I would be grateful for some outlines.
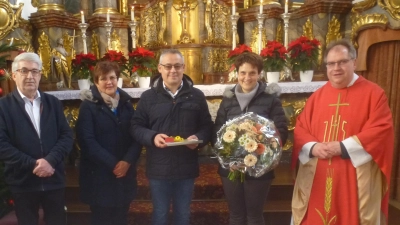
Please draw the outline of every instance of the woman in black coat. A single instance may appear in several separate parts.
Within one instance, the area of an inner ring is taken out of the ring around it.
[[[280,100],[275,92],[281,89],[275,84],[268,86],[265,83],[259,82],[260,75],[263,65],[262,59],[258,54],[248,52],[242,54],[237,57],[234,64],[238,72],[238,83],[234,88],[226,90],[224,94],[223,99],[218,110],[213,135],[215,144],[217,131],[229,120],[248,112],[253,112],[263,117],[274,121],[276,127],[280,134],[282,142],[285,143],[288,135],[287,122]],[[257,179],[246,174],[243,184],[240,180],[232,181],[228,179],[229,169],[223,169],[220,165],[218,172],[222,180],[225,196],[228,202],[230,218],[229,225],[265,225],[263,215],[263,206],[269,191],[270,186],[274,177],[274,172],[270,171]]]
[[[117,81],[120,75],[119,67],[117,63],[106,61],[102,61],[95,66],[93,79],[95,84],[88,90],[81,92],[82,102],[76,126],[76,133],[81,150],[80,173],[80,188],[81,200],[89,205],[92,212],[92,225],[126,225],[129,206],[135,195],[137,183],[136,178],[136,163],[140,155],[141,147],[137,142],[132,139],[129,132],[130,126],[130,120],[134,113],[131,98],[127,93],[117,87]]]

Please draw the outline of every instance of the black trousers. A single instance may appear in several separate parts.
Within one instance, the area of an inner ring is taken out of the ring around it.
[[[14,199],[15,206],[15,210],[18,221],[18,225],[39,225],[39,208],[42,207],[44,214],[44,220],[47,225],[66,225],[65,200],[65,189],[63,188],[61,189],[46,191],[31,192],[15,193],[12,194]]]
[[[91,212],[91,224],[94,225],[127,225],[127,217],[129,208],[129,204],[125,205],[127,206],[117,207],[108,207],[96,206],[92,205],[90,206]]]
[[[245,180],[243,183],[239,181],[231,181],[225,177],[221,177],[225,196],[227,200],[228,204],[229,212],[229,225],[263,225],[265,224],[263,216],[263,207],[267,197],[272,181],[273,180]]]

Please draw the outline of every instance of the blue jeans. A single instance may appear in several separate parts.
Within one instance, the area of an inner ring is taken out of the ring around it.
[[[149,179],[150,186],[152,199],[153,208],[152,221],[152,225],[166,225],[168,221],[168,217],[170,209],[171,200],[172,200],[173,220],[173,225],[189,225],[190,215],[190,204],[192,199],[192,195],[194,187],[194,177],[193,179],[173,180],[169,180]]]

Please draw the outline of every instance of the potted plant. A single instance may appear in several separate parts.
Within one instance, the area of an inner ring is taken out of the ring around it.
[[[102,60],[106,60],[110,61],[117,62],[120,68],[120,73],[126,77],[129,77],[129,69],[128,60],[121,51],[112,50],[108,50],[101,59]],[[122,88],[123,79],[121,76],[118,80],[118,87]]]
[[[150,78],[157,69],[157,64],[156,62],[154,53],[151,51],[141,47],[139,47],[130,52],[129,55],[129,61],[130,71],[132,72],[132,76],[138,76],[139,86],[145,88],[149,87],[150,83]]]
[[[229,81],[233,81],[237,79],[237,72],[235,67],[234,64],[235,61],[237,56],[245,52],[252,52],[252,49],[248,46],[244,44],[242,45],[240,45],[234,49],[230,51],[229,50],[228,59],[228,64],[230,65],[229,74]]]
[[[75,59],[72,60],[72,71],[74,75],[74,76],[78,78],[78,85],[81,90],[90,88],[91,73],[94,69],[95,66],[97,62],[96,56],[94,54],[90,53],[84,54],[85,53],[80,53],[75,56]]]
[[[317,65],[319,54],[319,49],[320,43],[316,38],[310,39],[304,36],[302,36],[297,39],[291,42],[288,47],[289,56],[289,60],[292,67],[292,71],[296,72],[300,72],[300,78],[302,81],[309,82],[312,80],[313,70]]]
[[[274,82],[275,83],[279,82],[280,73],[286,65],[287,57],[287,51],[285,47],[279,42],[275,41],[268,41],[265,48],[261,50],[260,55],[263,59],[264,69],[265,72],[267,72],[267,81],[270,83]]]

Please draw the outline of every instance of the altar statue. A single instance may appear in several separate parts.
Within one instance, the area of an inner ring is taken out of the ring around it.
[[[188,31],[190,19],[190,10],[191,10],[195,9],[198,3],[197,2],[192,0],[194,2],[188,2],[188,0],[183,0],[181,1],[183,2],[178,5],[173,5],[174,9],[178,11],[180,18],[182,30],[182,32],[180,36],[180,40],[176,42],[178,42],[178,44],[187,43],[193,43],[194,41],[191,37]]]
[[[52,53],[54,61],[53,63],[55,66],[56,77],[61,81],[62,81],[67,88],[71,88],[71,72],[69,68],[67,58],[70,54],[65,50],[64,45],[64,41],[62,38],[58,38],[57,41],[57,46],[53,48]]]

